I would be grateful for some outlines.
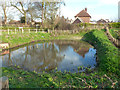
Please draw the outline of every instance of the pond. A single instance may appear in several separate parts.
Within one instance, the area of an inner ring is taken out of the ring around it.
[[[17,66],[21,67],[22,69],[30,71],[35,71],[39,73],[40,72],[47,71],[45,72],[54,71],[57,69],[57,70],[62,72],[67,71],[67,72],[69,71],[73,73],[75,72],[79,72],[84,71],[84,68],[87,67],[91,68],[95,68],[96,64],[96,49],[88,43],[87,42],[79,41],[61,40],[53,40],[55,41],[44,42],[40,42],[29,44],[28,45],[13,49],[9,50],[9,53],[4,55],[1,55],[0,58],[0,63],[2,63],[2,67]],[[78,67],[81,67],[79,66],[85,67],[81,70],[79,70]]]

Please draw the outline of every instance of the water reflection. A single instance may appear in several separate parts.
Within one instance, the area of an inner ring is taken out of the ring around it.
[[[8,66],[18,65],[24,69],[26,70],[33,71],[33,70],[37,72],[46,71],[54,70],[57,66],[58,70],[62,71],[67,70],[65,71],[77,72],[77,68],[78,66],[82,66],[87,67],[89,65],[93,68],[96,63],[95,56],[96,50],[89,44],[85,42],[75,41],[50,41],[52,42],[40,43],[35,44],[24,46],[26,47],[19,48],[15,50],[11,50],[10,53],[2,56],[0,56],[0,61],[2,61],[2,65],[3,67]]]

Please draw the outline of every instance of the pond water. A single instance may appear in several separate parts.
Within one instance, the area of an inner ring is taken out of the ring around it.
[[[56,41],[51,41],[42,43],[38,42],[39,43],[34,43],[21,47],[14,49],[9,50],[9,53],[4,55],[1,55],[0,58],[0,63],[2,63],[2,67],[15,66],[19,66],[23,69],[25,70],[32,71],[40,72],[44,71],[48,72],[49,71],[53,71],[57,69],[57,70],[62,72],[66,71],[75,72],[80,72],[85,70],[78,70],[79,65],[80,66],[94,68],[96,64],[96,49],[94,49],[94,47],[87,43],[82,41],[73,41],[61,40],[63,41],[58,40]]]

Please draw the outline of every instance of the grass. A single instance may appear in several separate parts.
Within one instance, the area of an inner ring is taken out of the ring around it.
[[[68,39],[72,40],[70,39],[76,40],[77,39],[81,39],[82,37],[86,32],[78,33],[80,34],[76,34],[64,35],[66,34],[59,35],[47,33],[44,33],[40,32],[36,33],[33,31],[30,33],[26,31],[26,32],[23,33],[19,32],[18,31],[15,35],[15,32],[12,32],[11,34],[11,31],[8,35],[8,32],[2,32],[2,42],[9,43],[10,45],[10,47],[14,47],[22,44],[28,43],[32,41],[43,40],[49,40],[60,39],[64,40],[62,39]]]
[[[120,34],[118,33],[120,29],[111,29],[109,30],[112,36],[117,39],[120,39]]]
[[[81,38],[85,41],[86,41],[93,45],[97,50],[98,65],[94,71],[88,70],[85,71],[87,72],[78,73],[74,73],[66,72],[62,73],[57,71],[56,73],[52,72],[47,73],[43,72],[44,73],[30,72],[22,70],[19,66],[15,67],[10,67],[8,68],[2,67],[2,76],[6,76],[9,78],[9,82],[10,88],[119,88],[120,74],[119,67],[118,67],[120,64],[120,58],[118,55],[118,49],[114,46],[112,44],[108,39],[103,32],[104,31],[93,30],[87,33],[82,33],[71,35],[63,35],[55,36],[54,34],[54,37],[49,34],[47,34],[37,33],[38,37],[36,37],[35,35],[37,34],[31,34],[27,37],[23,35],[23,38],[31,38],[29,37],[35,36],[34,39],[36,40],[38,39],[42,39],[44,38],[40,38],[42,34],[45,38],[44,39],[52,39],[50,38],[59,39],[65,39],[69,37],[71,37],[71,40],[73,37],[77,37],[79,36],[84,38]],[[13,39],[8,38],[9,40],[13,41]],[[19,40],[17,41],[22,42],[25,40],[23,39],[19,39],[22,40],[24,40],[23,41],[19,41]],[[11,35],[8,37],[12,37],[15,35]],[[5,37],[4,40],[7,40]],[[4,36],[6,36],[5,34]]]
[[[10,88],[29,88],[27,87],[32,88],[116,88],[120,87],[118,85],[118,76],[117,78],[114,74],[112,75],[107,75],[102,72],[91,72],[93,73],[88,72],[84,73],[85,72],[79,73],[71,73],[67,72],[63,73],[59,72],[53,73],[54,72],[48,73],[44,73],[46,72],[40,73],[38,74],[37,72],[33,72],[23,71],[22,69],[15,67],[11,67],[13,68],[2,68],[3,73],[2,74],[3,76],[7,76],[9,79],[9,84]]]
[[[49,39],[50,38],[50,34],[46,33],[40,33],[42,32],[34,33],[36,32],[27,33],[29,32],[20,33],[20,32],[16,34],[9,34],[8,36],[7,32],[3,32],[2,35],[2,42],[5,42],[10,44],[10,47],[13,47],[21,44],[28,43],[32,41],[34,41],[42,39],[44,40],[45,39]]]
[[[115,73],[115,74],[120,76],[120,72],[119,70],[120,68],[118,67],[120,64],[119,62],[120,58],[118,54],[119,52],[117,48],[109,41],[107,37],[103,32],[103,31],[94,30],[90,32],[85,35],[84,34],[85,41],[89,42],[90,43],[95,46],[95,47],[97,50],[97,55],[99,62],[99,70],[102,71],[113,73]]]
[[[4,30],[13,29],[11,30],[19,29],[19,27],[9,26],[5,26],[7,27],[0,27],[0,29]],[[23,29],[37,29],[34,27],[23,27]]]

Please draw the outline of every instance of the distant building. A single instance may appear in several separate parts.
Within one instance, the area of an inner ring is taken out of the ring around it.
[[[95,20],[89,22],[92,24],[97,24],[97,21]]]
[[[87,12],[87,8],[85,8],[85,9],[81,11],[75,16],[75,21],[74,19],[73,24],[82,23],[80,22],[85,23],[90,23],[90,19],[91,17]]]
[[[97,21],[97,24],[103,24],[110,23],[109,19],[101,19]]]
[[[8,23],[11,24],[21,24],[21,22],[20,21],[12,20]]]
[[[71,24],[72,20],[73,19],[69,20],[68,18],[67,16],[67,19],[64,20],[68,23]]]

